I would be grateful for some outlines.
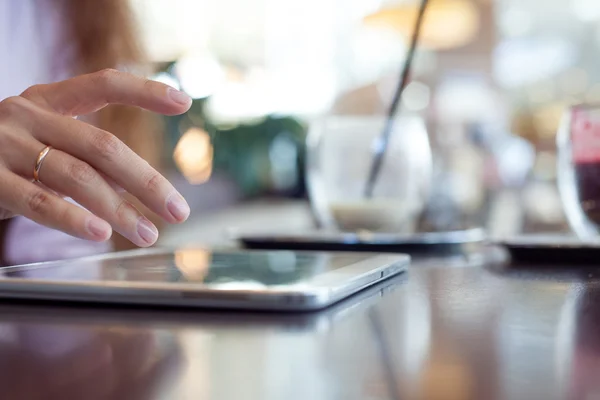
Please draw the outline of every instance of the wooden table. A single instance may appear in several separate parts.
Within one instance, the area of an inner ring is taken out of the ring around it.
[[[477,255],[469,258],[435,259],[415,262],[407,273],[325,311],[311,314],[253,314],[218,312],[48,307],[33,305],[0,305],[0,386],[3,399],[191,399],[206,400],[261,399],[311,400],[330,399],[590,399],[600,395],[600,274],[592,270],[569,269],[555,270],[541,267],[502,268],[479,264],[483,259]]]

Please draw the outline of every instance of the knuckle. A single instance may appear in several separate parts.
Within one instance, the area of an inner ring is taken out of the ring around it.
[[[0,116],[4,117],[8,117],[13,116],[22,112],[26,107],[27,101],[23,97],[19,96],[13,96],[5,99],[0,102]]]
[[[153,193],[159,192],[161,185],[162,187],[163,179],[164,179],[158,172],[154,171],[151,173],[144,179],[143,184],[143,189],[146,191]]]
[[[115,212],[116,217],[120,221],[126,221],[132,218],[131,217],[131,216],[137,214],[137,212],[133,205],[126,200],[122,199],[117,205]]]
[[[122,142],[113,135],[107,132],[98,132],[92,140],[92,150],[101,157],[110,161],[114,160],[122,152],[123,148]]]
[[[84,162],[76,162],[71,165],[68,172],[71,181],[78,185],[85,185],[95,180],[97,173],[90,165]]]
[[[148,79],[144,79],[143,86],[143,90],[148,92],[152,92],[157,84],[156,81],[155,81]]]
[[[21,157],[17,154],[25,154],[31,149],[30,142],[30,138],[23,130],[7,129],[0,128],[0,163],[5,162],[10,162],[11,165],[20,165]]]
[[[92,78],[100,84],[103,85],[107,85],[111,84],[114,80],[120,73],[120,72],[115,69],[110,68],[106,68],[99,71],[98,71],[92,75]]]
[[[25,90],[21,95],[23,97],[29,99],[39,97],[40,94],[44,85],[40,84],[38,84],[30,87]]]
[[[44,214],[48,212],[52,199],[50,194],[42,190],[38,190],[31,194],[27,200],[27,205],[29,209],[35,214]]]

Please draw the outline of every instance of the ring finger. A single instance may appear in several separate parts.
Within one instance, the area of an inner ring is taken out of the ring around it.
[[[74,236],[90,240],[105,241],[110,237],[111,227],[107,222],[93,215],[89,211],[70,203],[8,170],[0,169],[0,186],[12,189],[0,193],[0,207],[9,210],[17,215],[22,215],[38,223]]]
[[[70,197],[96,215],[111,224],[114,229],[138,246],[146,247],[155,243],[158,237],[158,232],[155,226],[130,203],[121,197],[101,175],[88,164],[60,150],[52,149],[46,156],[39,173],[39,179],[46,186],[53,190]]]
[[[186,220],[190,212],[189,207],[183,198],[169,182],[166,178],[159,173],[124,143],[110,133],[80,121],[48,113],[44,113],[34,131],[37,139],[88,163],[95,168],[110,177],[117,184],[141,201],[147,207],[171,223],[180,223]]]

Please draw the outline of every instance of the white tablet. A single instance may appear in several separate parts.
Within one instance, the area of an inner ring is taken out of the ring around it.
[[[363,253],[319,253],[288,251],[258,251],[212,250],[204,248],[188,248],[175,250],[156,249],[142,250],[69,260],[0,268],[0,297],[22,299],[145,305],[268,310],[308,310],[324,308],[367,287],[405,270],[411,259],[406,255],[382,255]]]

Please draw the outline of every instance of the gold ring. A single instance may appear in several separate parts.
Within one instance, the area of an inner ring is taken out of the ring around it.
[[[34,181],[35,182],[39,183],[40,182],[39,177],[40,170],[42,166],[44,160],[52,148],[51,146],[46,146],[38,155],[36,161],[33,173]]]

